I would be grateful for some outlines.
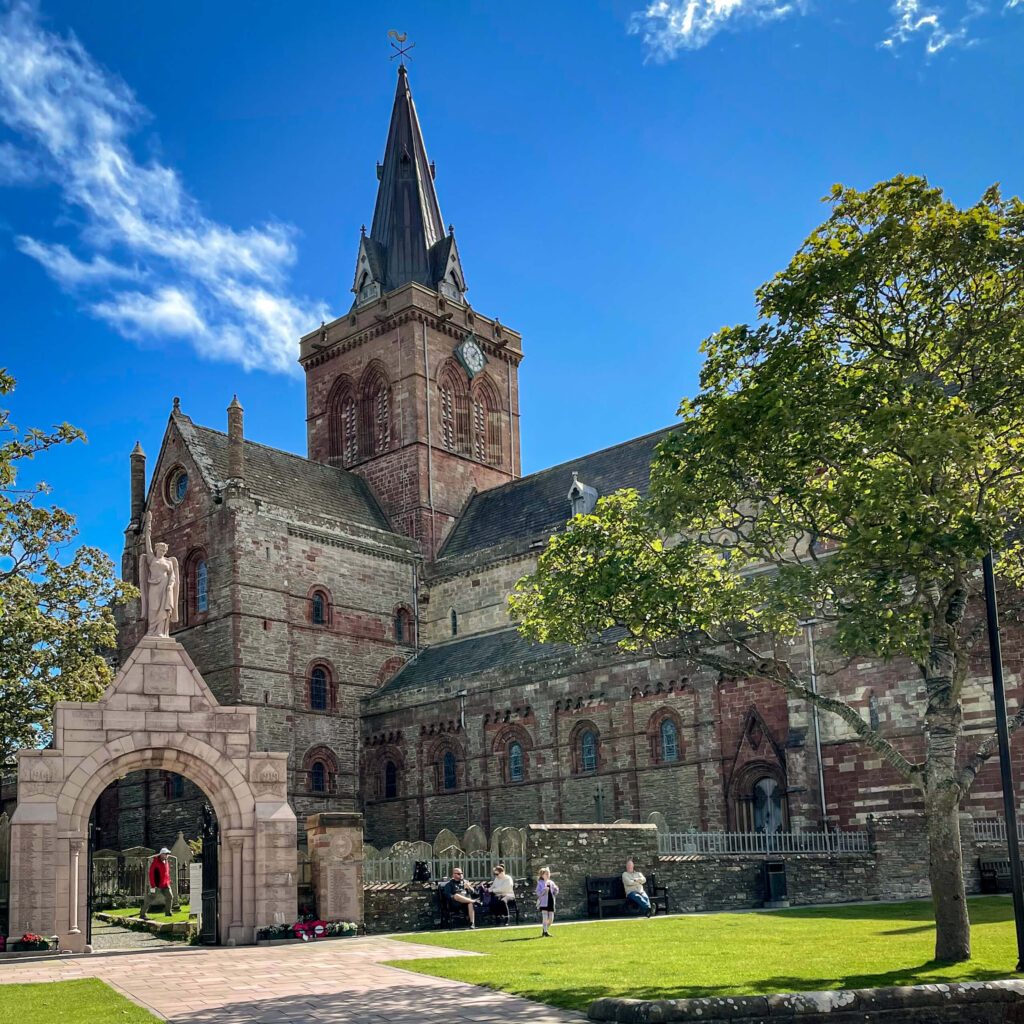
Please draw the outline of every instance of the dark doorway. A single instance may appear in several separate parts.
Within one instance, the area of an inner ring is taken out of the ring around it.
[[[202,881],[200,943],[208,945],[215,945],[219,943],[218,869],[219,853],[219,828],[216,815],[207,803],[203,808],[202,837]]]

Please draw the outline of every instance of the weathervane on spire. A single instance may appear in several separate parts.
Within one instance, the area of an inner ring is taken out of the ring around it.
[[[391,30],[387,33],[390,38],[390,44],[395,53],[388,59],[393,60],[397,57],[400,59],[400,66],[405,67],[405,58],[412,59],[408,51],[415,47],[415,43],[411,43],[406,46],[404,45],[407,39],[407,32],[400,33],[396,30]]]

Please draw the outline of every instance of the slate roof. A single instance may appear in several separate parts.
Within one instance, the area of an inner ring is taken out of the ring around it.
[[[533,540],[544,539],[563,529],[571,513],[568,497],[573,471],[577,472],[580,482],[595,488],[602,497],[622,488],[633,488],[646,495],[655,447],[673,428],[668,427],[476,494],[471,499],[439,554],[439,563],[503,544],[517,550],[525,550]]]
[[[579,650],[569,643],[538,643],[525,639],[514,626],[496,632],[468,636],[464,639],[449,641],[422,649],[416,659],[406,664],[398,674],[370,696],[377,697],[417,688],[451,679],[460,679],[488,670],[521,665],[570,655]],[[617,628],[608,631],[601,637],[600,644],[614,644],[625,635],[625,630]]]
[[[253,495],[279,507],[294,510],[305,515],[313,514],[390,532],[391,527],[365,482],[355,474],[247,440],[245,444],[245,484]],[[197,463],[214,487],[223,487],[228,478],[228,438],[225,433],[196,425],[186,416],[178,414],[178,426]]]
[[[380,170],[380,183],[369,236],[378,246],[383,259],[384,278],[381,282],[387,292],[412,280],[433,288],[437,279],[431,279],[430,248],[445,238],[446,233],[434,185],[432,173],[405,67],[400,67],[396,92],[384,157]]]

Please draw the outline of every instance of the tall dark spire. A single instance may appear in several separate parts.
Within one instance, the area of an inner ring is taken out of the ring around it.
[[[353,290],[360,305],[412,281],[442,292],[449,297],[461,302],[465,286],[453,233],[446,233],[434,185],[434,165],[429,163],[405,66],[399,66],[397,87],[383,162],[377,166],[379,186],[370,233],[361,240]]]

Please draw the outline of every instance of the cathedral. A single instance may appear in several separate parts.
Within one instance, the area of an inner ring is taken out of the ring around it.
[[[181,565],[180,607],[171,633],[186,649],[221,703],[255,705],[260,749],[290,752],[288,794],[301,825],[312,812],[358,810],[365,815],[366,840],[379,847],[403,839],[432,839],[439,831],[533,823],[643,821],[657,811],[672,830],[741,831],[848,827],[872,813],[917,808],[917,795],[856,742],[843,723],[811,709],[761,680],[727,679],[688,663],[624,653],[612,637],[587,649],[527,642],[509,619],[506,600],[517,580],[534,569],[538,553],[569,518],[622,487],[645,491],[659,431],[524,477],[520,471],[519,366],[525,350],[518,331],[470,305],[460,247],[442,213],[406,70],[400,66],[371,225],[359,238],[349,312],[299,339],[297,355],[306,379],[307,454],[271,449],[245,436],[243,408],[236,397],[227,408],[226,431],[193,422],[175,398],[161,449],[149,467],[139,446],[130,455],[131,506],[121,571],[134,582],[145,514]],[[913,755],[909,719],[922,695],[914,667],[864,661],[821,684],[835,687]],[[149,826],[128,836],[124,821],[170,821],[198,793],[178,776],[152,776],[143,784],[114,795],[106,817],[122,816],[122,836],[105,829],[104,845],[164,842]],[[977,810],[999,807],[995,767],[989,765],[970,798]],[[991,706],[976,687],[966,697],[967,719],[984,729]],[[120,651],[129,652],[143,631],[135,610],[121,621]],[[797,650],[812,670],[814,635],[810,626]]]

